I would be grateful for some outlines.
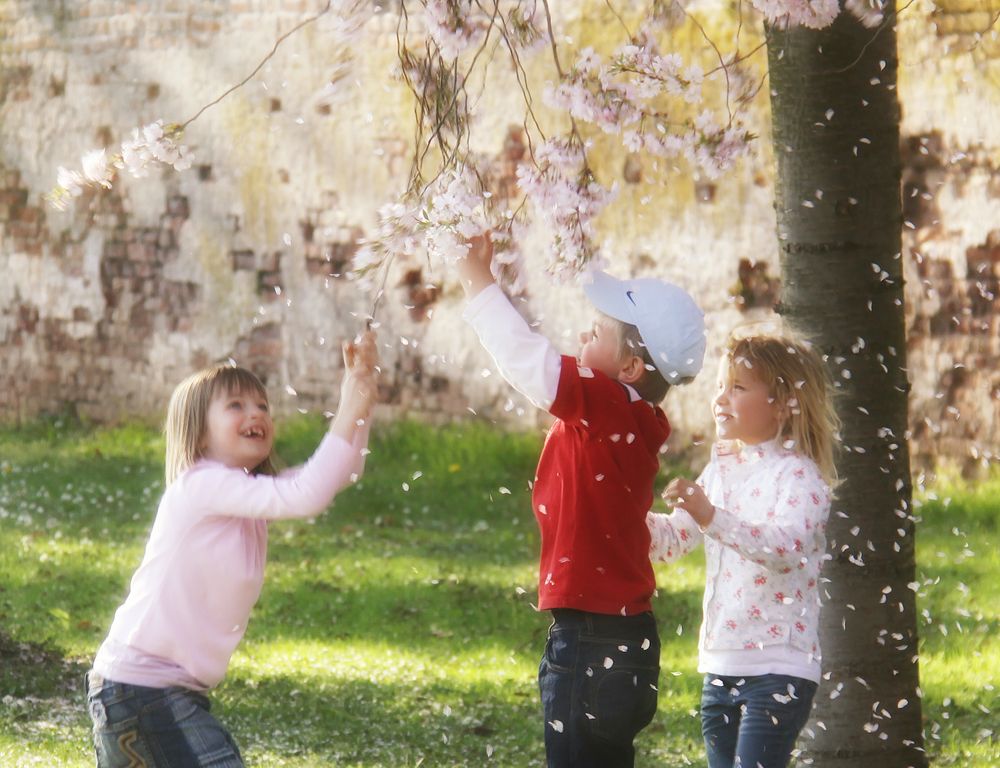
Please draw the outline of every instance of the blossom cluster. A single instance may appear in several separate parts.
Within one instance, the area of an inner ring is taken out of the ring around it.
[[[57,186],[47,197],[52,206],[65,211],[70,199],[80,196],[85,188],[98,186],[110,189],[116,174],[116,169],[126,169],[133,177],[140,178],[148,176],[150,166],[158,164],[168,165],[179,171],[190,168],[192,159],[188,147],[178,144],[182,132],[179,126],[173,124],[165,126],[161,119],[144,127],[133,129],[132,138],[122,142],[120,154],[109,154],[107,148],[89,151],[82,156],[80,171],[59,167],[57,171]]]
[[[560,84],[546,92],[548,105],[566,110],[577,119],[594,124],[608,134],[620,134],[625,147],[633,152],[643,152],[662,157],[685,157],[707,178],[716,178],[730,169],[738,158],[748,154],[752,137],[736,119],[730,119],[726,126],[719,126],[709,110],[703,110],[697,118],[669,122],[657,108],[664,97],[679,98],[690,104],[701,102],[704,73],[697,64],[686,66],[680,56],[675,54],[661,55],[650,45],[629,44],[619,49],[609,63],[605,63],[591,48],[583,50],[572,70]]]
[[[490,194],[482,190],[482,186],[477,177],[466,165],[459,169],[444,175],[425,195],[427,204],[420,217],[420,223],[426,231],[427,246],[430,254],[441,259],[445,264],[452,264],[467,255],[469,248],[468,239],[483,234],[491,228],[488,218],[487,203]]]
[[[763,14],[769,23],[782,27],[803,26],[814,29],[822,29],[831,25],[841,11],[839,0],[751,0],[752,5]],[[845,8],[868,28],[877,27],[883,21],[886,0],[847,0]]]
[[[502,30],[510,44],[524,53],[531,53],[540,49],[548,40],[548,35],[542,26],[543,3],[539,0],[510,0],[495,7],[495,13],[501,17],[498,22],[474,0],[422,0],[425,7],[425,19],[428,33],[445,63],[452,63],[465,51],[476,48],[484,41],[491,26],[496,25]]]
[[[382,206],[378,212],[378,221],[374,235],[359,242],[360,246],[353,257],[352,270],[356,275],[364,275],[389,260],[399,257],[404,259],[418,254],[423,246],[423,239],[419,233],[418,208],[403,202],[394,202]]]
[[[622,127],[636,123],[643,113],[635,101],[635,91],[628,84],[613,81],[609,70],[591,47],[581,51],[573,68],[555,88],[548,87],[543,94],[547,104],[553,108],[566,110],[577,119],[591,123],[612,134],[620,133]]]
[[[737,122],[725,127],[717,125],[713,112],[706,110],[698,115],[683,133],[629,131],[622,139],[625,146],[635,152],[644,151],[650,154],[663,157],[683,156],[707,179],[716,179],[732,169],[737,160],[749,154],[753,136]]]
[[[491,270],[493,275],[507,290],[510,295],[523,294],[527,288],[526,273],[523,254],[520,246],[524,238],[523,226],[517,218],[509,215],[505,222],[491,231],[491,238],[494,248]]]
[[[378,222],[374,236],[363,241],[353,260],[352,271],[355,276],[362,276],[398,257],[404,260],[423,253],[445,265],[451,265],[468,255],[469,239],[490,232],[494,247],[493,273],[514,295],[523,291],[525,286],[522,255],[519,249],[521,234],[518,223],[510,212],[498,210],[493,204],[491,193],[484,189],[478,174],[466,165],[444,175],[426,189],[417,205],[398,202],[385,205],[379,211]]]
[[[443,59],[448,62],[453,62],[465,50],[479,45],[485,37],[490,22],[483,12],[470,0],[426,0],[425,7],[427,28]]]
[[[550,42],[548,31],[543,25],[544,8],[542,0],[519,0],[513,4],[506,18],[506,30],[508,39],[524,54],[532,54],[537,52]]]
[[[533,204],[535,211],[551,232],[550,245],[546,270],[556,281],[565,282],[580,275],[586,266],[598,266],[598,249],[594,241],[594,220],[613,198],[615,191],[606,189],[596,181],[586,162],[585,148],[578,142],[557,137],[544,142],[536,152],[536,165],[523,164],[517,168],[517,178],[521,188]]]

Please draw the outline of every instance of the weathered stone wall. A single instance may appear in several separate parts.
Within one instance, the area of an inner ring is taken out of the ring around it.
[[[323,3],[302,0],[184,1],[89,0],[68,4],[0,0],[0,421],[18,421],[69,407],[98,420],[160,413],[174,383],[193,369],[229,355],[263,375],[280,411],[335,406],[340,339],[357,329],[373,298],[339,276],[381,205],[404,187],[411,151],[409,99],[389,75],[395,64],[395,21],[389,14],[366,27],[363,46],[348,52],[337,41],[327,17],[288,39],[255,79],[201,115],[186,131],[197,160],[190,171],[124,181],[113,191],[87,196],[64,214],[42,207],[58,165],[74,166],[85,149],[118,143],[130,128],[155,120],[182,121],[246,76],[279,36]],[[910,5],[901,18],[901,40],[907,260],[914,452],[923,464],[942,453],[967,464],[996,454],[1000,435],[1000,388],[997,295],[1000,235],[995,175],[1000,140],[989,105],[997,103],[999,53],[994,39],[976,36],[983,4]],[[602,219],[615,273],[655,273],[691,289],[708,311],[711,359],[734,324],[767,315],[778,293],[770,158],[762,141],[762,154],[716,185],[679,175],[659,189],[636,183],[644,170],[633,161],[601,169],[620,184],[619,201]],[[501,384],[461,318],[457,286],[429,264],[396,264],[379,307],[386,373],[384,394],[395,410],[454,416],[469,412],[533,423],[527,404]],[[518,117],[525,111],[515,88],[487,89],[479,104],[478,150],[493,158],[498,187],[510,187],[525,144]],[[551,285],[533,269],[524,309],[560,347],[570,352],[590,313],[576,288]],[[709,434],[710,373],[668,397],[678,449]],[[529,258],[540,261],[541,238],[530,239]]]
[[[1000,108],[1000,38],[996,21],[1000,3],[996,0],[941,0],[906,9],[900,16],[901,98],[903,106],[904,256],[907,260],[908,341],[911,390],[912,449],[920,465],[929,465],[942,455],[952,458],[966,471],[1000,459],[1000,184]]]

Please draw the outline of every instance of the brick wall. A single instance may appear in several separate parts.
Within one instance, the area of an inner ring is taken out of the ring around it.
[[[365,56],[351,56],[338,44],[327,19],[289,39],[252,82],[200,116],[185,135],[197,158],[190,171],[160,173],[82,198],[66,214],[44,208],[41,199],[54,183],[56,165],[75,166],[86,149],[120,142],[131,128],[156,119],[182,121],[249,73],[277,37],[323,4],[304,0],[161,1],[91,0],[61,4],[0,1],[0,127],[0,314],[0,420],[11,422],[69,408],[98,421],[161,413],[172,386],[192,369],[229,356],[263,375],[279,411],[333,408],[340,373],[339,340],[356,330],[373,297],[340,275],[381,205],[403,188],[412,151],[406,93],[387,76],[394,64],[395,40],[389,15],[366,29]],[[984,8],[995,14],[999,0],[910,5],[900,18],[905,219],[913,449],[918,467],[948,456],[970,471],[997,455],[1000,442],[1000,360],[997,291],[1000,220],[997,191],[998,127],[982,104],[997,103],[999,53],[995,36],[979,34]],[[621,186],[618,205],[601,222],[612,240],[612,271],[657,274],[691,289],[708,311],[712,357],[733,324],[767,315],[779,293],[769,159],[764,141],[760,156],[717,185],[679,175],[661,190],[638,184],[648,169],[633,157],[601,171]],[[384,394],[392,413],[418,412],[450,418],[467,414],[534,424],[530,407],[487,371],[490,363],[462,322],[458,287],[433,264],[396,264],[379,309],[385,366]],[[532,272],[522,309],[563,349],[570,352],[590,313],[575,287],[552,286],[539,274],[540,232],[527,241]],[[514,117],[524,112],[515,88],[490,89],[480,102],[479,151],[494,158],[495,191],[509,195],[525,141]],[[669,396],[677,451],[709,435],[710,374]]]

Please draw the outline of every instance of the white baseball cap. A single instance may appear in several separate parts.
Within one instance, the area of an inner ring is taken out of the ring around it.
[[[694,376],[701,370],[706,346],[704,315],[688,293],[674,284],[651,278],[620,280],[600,271],[591,271],[592,281],[583,285],[585,294],[599,311],[615,319],[636,326],[654,364],[668,382],[674,384]]]

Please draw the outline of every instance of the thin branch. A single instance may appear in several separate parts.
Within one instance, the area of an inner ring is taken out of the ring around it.
[[[995,14],[992,18],[987,26],[982,32],[977,34],[977,38],[974,44],[966,51],[970,53],[980,46],[983,38],[986,34],[1000,19],[1000,10]]]
[[[372,325],[376,319],[376,313],[380,302],[385,292],[385,288],[392,263],[396,254],[393,252],[388,255],[385,260],[381,283],[375,294],[366,324],[367,329],[371,329]]]
[[[476,52],[469,66],[467,74],[458,80],[458,65],[457,58],[454,64],[454,73],[455,81],[452,88],[453,97],[445,110],[439,114],[438,120],[433,130],[433,137],[428,142],[418,161],[421,166],[433,143],[433,139],[437,138],[442,155],[442,164],[437,174],[423,186],[420,195],[437,180],[448,167],[455,161],[462,138],[461,125],[461,117],[455,114],[456,129],[456,141],[454,147],[450,146],[441,133],[448,117],[455,111],[458,104],[459,97],[463,95],[468,99],[466,84],[479,58],[490,43],[490,32],[494,26],[495,16],[491,21],[482,44]],[[440,51],[435,44],[438,59],[440,59]]]
[[[740,37],[742,30],[744,21],[743,16],[744,3],[743,0],[738,0],[737,5],[738,24],[735,39],[735,46],[734,59],[739,60]]]
[[[551,17],[551,12],[549,7],[548,0],[541,0],[545,11],[546,21],[551,47],[553,57],[556,69],[560,79],[564,79],[565,75],[560,65],[557,47],[554,35]]]
[[[611,0],[605,0],[605,3],[608,8],[616,18],[624,30],[627,36],[630,41],[634,39],[632,34],[621,16],[612,5]]]
[[[856,59],[846,66],[840,69],[829,71],[823,74],[841,74],[851,69],[861,61],[867,50],[875,41],[882,31],[894,25],[896,19],[900,14],[908,9],[917,0],[910,0],[903,7],[886,15],[882,22],[871,37],[862,48]]]
[[[499,17],[501,24],[500,29],[513,63],[515,78],[518,84],[525,102],[526,109],[543,140],[545,136],[537,117],[534,112],[530,89],[527,84],[527,73],[516,51],[516,47],[511,38],[505,19],[501,13]],[[494,4],[499,12],[499,0],[494,0]],[[525,129],[527,133],[527,125]]]
[[[726,84],[726,105],[729,118],[729,124],[731,125],[733,121],[733,114],[731,106],[731,84],[729,74],[728,66],[723,55],[715,43],[708,35],[701,23],[693,16],[676,0],[674,1],[678,8],[680,8],[683,14],[694,24],[708,44],[712,47],[720,61],[720,68],[724,72]]]
[[[327,13],[331,8],[332,0],[327,0],[326,6],[317,14],[304,20],[282,35],[276,40],[270,52],[264,57],[253,71],[239,83],[231,87],[213,101],[205,105],[192,117],[180,125],[181,131],[185,128],[209,108],[217,104],[231,93],[237,90],[249,82],[274,55],[282,42],[290,36],[305,26],[315,21]]]
[[[767,43],[766,38],[765,41],[761,43],[744,55],[739,56],[735,56],[730,60],[728,64],[723,64],[709,71],[705,72],[704,76],[709,77],[717,72],[735,64],[740,63],[749,59],[754,56],[757,52],[766,47]]]
[[[557,46],[555,40],[551,17],[551,11],[549,7],[548,0],[542,0],[545,11],[547,28],[549,35],[554,62],[560,80],[565,79],[565,74],[562,69],[559,60]],[[584,170],[589,173],[590,169],[586,154],[584,140],[574,117],[570,114],[571,131],[572,137],[578,144],[584,157]]]

